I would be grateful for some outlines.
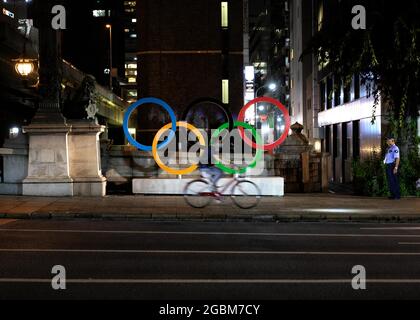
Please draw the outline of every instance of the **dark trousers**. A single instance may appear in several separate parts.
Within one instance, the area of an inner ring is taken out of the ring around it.
[[[396,198],[399,199],[400,197],[400,189],[398,177],[398,173],[394,174],[395,163],[392,164],[386,164],[386,174],[389,188],[391,195],[392,198]]]

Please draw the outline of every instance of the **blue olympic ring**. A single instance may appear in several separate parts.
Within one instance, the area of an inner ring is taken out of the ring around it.
[[[129,131],[128,125],[131,114],[135,109],[144,104],[150,103],[159,105],[165,109],[169,114],[171,119],[172,127],[169,136],[162,142],[157,146],[158,150],[163,148],[167,146],[175,136],[175,133],[177,129],[177,121],[175,113],[171,107],[164,101],[157,98],[143,98],[134,103],[129,107],[125,113],[123,123],[123,127],[125,135],[129,143],[134,146],[140,150],[145,151],[152,151],[152,146],[143,145],[135,140],[131,135]]]

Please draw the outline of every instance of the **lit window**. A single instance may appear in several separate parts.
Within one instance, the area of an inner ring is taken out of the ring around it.
[[[130,34],[130,38],[137,38],[137,34]]]
[[[137,21],[136,17],[135,19],[134,17],[132,20],[132,23],[136,23]]]
[[[136,1],[124,1],[124,5],[130,7],[135,7],[136,5]]]
[[[93,10],[93,12],[92,12],[94,17],[105,17],[106,15],[106,11],[104,10]]]
[[[137,64],[135,63],[130,63],[126,64],[126,69],[137,69]]]
[[[227,28],[228,26],[228,2],[221,2],[221,25],[223,28]]]
[[[128,80],[129,83],[136,83],[136,78],[134,77],[129,77]]]
[[[129,90],[128,92],[128,96],[131,97],[137,97],[138,93],[137,94],[137,90]]]
[[[135,70],[131,69],[127,69],[125,73],[126,76],[137,76],[137,70],[133,69]]]
[[[222,103],[227,104],[229,103],[229,80],[224,79],[223,81],[222,79]]]

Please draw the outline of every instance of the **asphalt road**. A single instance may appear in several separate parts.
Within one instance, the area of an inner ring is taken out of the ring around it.
[[[405,224],[295,223],[196,222],[92,221],[87,220],[67,221],[16,221],[0,220],[0,299],[168,299],[172,300],[221,299],[252,300],[275,299],[420,299],[420,225]],[[56,264],[66,267],[66,290],[53,290],[51,285],[52,269]],[[352,268],[356,265],[362,265],[366,270],[366,290],[353,290],[352,285]]]

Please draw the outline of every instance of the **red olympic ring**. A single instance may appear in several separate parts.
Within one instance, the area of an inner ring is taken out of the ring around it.
[[[247,103],[241,110],[238,116],[238,121],[244,122],[245,117],[245,113],[248,109],[250,107],[257,103],[261,102],[265,102],[270,103],[274,105],[283,113],[285,121],[285,129],[283,133],[279,139],[270,144],[260,145],[257,144],[244,134],[244,128],[239,126],[239,132],[243,140],[250,146],[254,149],[258,149],[266,151],[272,150],[282,144],[286,139],[288,135],[291,125],[291,121],[289,113],[285,106],[279,101],[275,99],[268,97],[259,97]]]

